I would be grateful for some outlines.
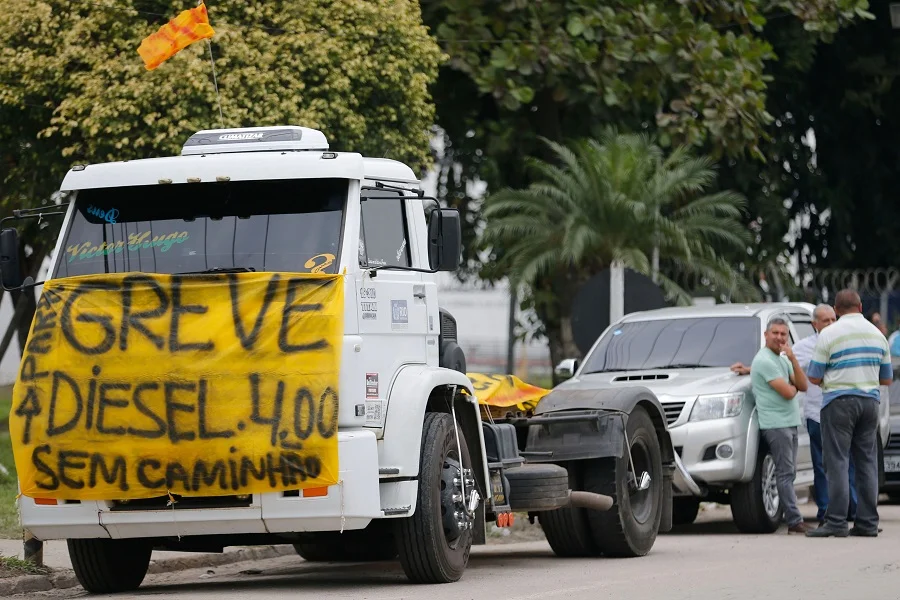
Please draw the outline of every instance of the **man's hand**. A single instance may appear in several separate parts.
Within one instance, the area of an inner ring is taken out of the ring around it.
[[[790,382],[796,390],[794,391],[806,392],[808,388],[808,379],[804,371],[800,365],[789,344],[786,342],[781,345],[781,350],[790,361],[793,367],[793,371],[790,377]],[[782,395],[787,398],[787,396],[779,390]]]
[[[745,366],[741,362],[737,362],[730,367],[731,371],[739,375],[750,375],[750,368]]]
[[[795,358],[792,348],[786,340],[781,346],[781,350],[785,355],[789,359],[793,362]]]

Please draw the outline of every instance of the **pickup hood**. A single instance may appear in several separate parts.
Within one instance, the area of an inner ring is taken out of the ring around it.
[[[663,403],[671,397],[693,397],[701,394],[720,393],[745,389],[750,385],[750,377],[733,374],[728,367],[716,368],[672,369],[609,372],[581,375],[560,384],[556,389],[580,390],[618,388],[632,386],[641,386],[650,389]]]

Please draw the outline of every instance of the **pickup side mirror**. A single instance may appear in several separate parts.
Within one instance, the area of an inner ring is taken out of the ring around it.
[[[20,287],[23,283],[23,279],[19,262],[19,246],[17,230],[13,228],[7,228],[0,231],[0,279],[4,288],[8,289]]]
[[[432,212],[428,227],[428,254],[430,269],[440,271],[454,271],[458,268],[461,261],[461,228],[459,211],[452,209],[436,209]]]
[[[559,380],[566,380],[572,378],[577,370],[579,365],[578,359],[572,358],[562,360],[555,368],[554,373]]]

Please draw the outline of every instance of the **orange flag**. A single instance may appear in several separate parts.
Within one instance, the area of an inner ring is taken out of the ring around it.
[[[190,44],[213,36],[214,32],[209,23],[207,11],[205,4],[201,4],[195,8],[183,11],[176,17],[163,26],[156,32],[143,39],[138,51],[145,64],[146,70],[154,70],[162,63]]]

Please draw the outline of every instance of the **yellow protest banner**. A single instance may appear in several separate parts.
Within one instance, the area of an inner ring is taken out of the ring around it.
[[[466,374],[472,383],[476,398],[481,406],[493,416],[500,417],[512,407],[524,413],[532,411],[538,403],[549,391],[545,389],[525,383],[513,375],[470,373]]]
[[[114,274],[67,278],[45,282],[15,385],[10,427],[21,490],[24,496],[90,500],[138,499],[164,495],[203,496],[243,494],[326,486],[338,482],[337,420],[344,286],[342,275],[250,272],[200,275]]]

